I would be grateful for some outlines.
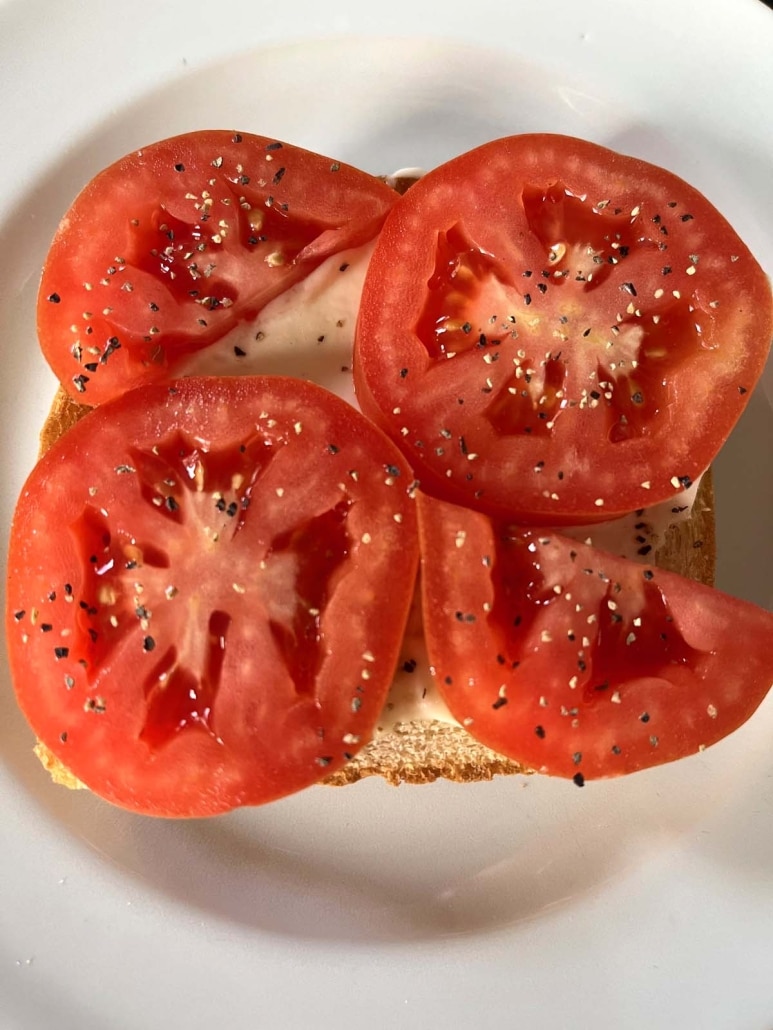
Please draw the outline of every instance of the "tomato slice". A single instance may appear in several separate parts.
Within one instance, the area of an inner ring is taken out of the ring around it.
[[[192,378],[133,391],[89,413],[44,456],[26,483],[13,521],[7,593],[7,632],[11,667],[19,703],[40,740],[87,786],[110,801],[145,814],[201,817],[295,792],[341,767],[370,738],[392,680],[413,591],[418,550],[411,472],[393,444],[352,407],[319,387],[283,377]]]
[[[621,775],[688,756],[728,735],[751,716],[773,684],[773,614],[670,572],[611,555],[548,530],[518,528],[476,512],[418,494],[425,634],[437,685],[454,717],[481,743],[536,770],[584,783],[586,779]]]
[[[456,503],[538,524],[571,524],[607,519],[666,499],[705,471],[739,416],[763,368],[773,331],[773,304],[769,280],[724,218],[693,188],[665,170],[587,142],[555,135],[522,135],[494,141],[450,161],[421,179],[394,208],[382,231],[366,276],[356,337],[355,384],[361,408],[394,438],[409,458],[425,490]]]
[[[305,278],[327,258],[373,240],[397,195],[384,183],[362,171],[277,140],[243,133],[209,130],[179,135],[131,153],[98,174],[79,194],[57,230],[44,267],[38,302],[38,331],[44,354],[66,390],[74,397],[94,406],[138,384],[171,378],[187,358],[218,341],[236,327],[254,320],[269,302]]]

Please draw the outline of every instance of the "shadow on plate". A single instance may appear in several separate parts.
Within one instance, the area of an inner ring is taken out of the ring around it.
[[[366,943],[416,941],[490,932],[540,917],[567,906],[651,858],[680,848],[705,819],[727,806],[749,778],[750,769],[737,742],[724,742],[705,755],[619,781],[593,783],[580,790],[567,781],[519,777],[472,785],[445,784],[395,788],[375,779],[346,788],[319,787],[261,809],[242,810],[216,819],[178,822],[143,818],[115,809],[90,795],[53,786],[30,753],[31,735],[5,690],[0,703],[0,749],[20,790],[24,790],[41,814],[114,866],[119,877],[127,877],[181,906],[261,932],[307,939]]]

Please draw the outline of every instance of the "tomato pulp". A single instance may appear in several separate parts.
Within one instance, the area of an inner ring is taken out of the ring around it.
[[[89,413],[48,451],[27,480],[14,517],[9,558],[6,625],[11,667],[18,700],[38,738],[89,788],[116,804],[152,815],[199,816],[272,800],[316,782],[348,761],[369,740],[391,685],[413,592],[418,550],[411,472],[393,443],[349,405],[317,386],[279,377],[189,379],[138,389]]]
[[[516,527],[478,512],[419,494],[419,508],[425,636],[438,687],[455,718],[480,742],[532,769],[584,783],[585,779],[626,774],[693,754],[731,733],[752,715],[773,683],[773,614],[672,573],[608,554],[549,530]]]
[[[534,524],[571,524],[603,520],[659,502],[695,480],[709,465],[741,413],[765,363],[773,331],[773,304],[769,281],[729,224],[697,190],[663,169],[580,140],[551,135],[522,135],[494,141],[450,161],[422,178],[393,209],[384,226],[366,276],[356,337],[355,382],[360,407],[402,447],[426,491],[461,504]]]
[[[220,340],[241,323],[251,322],[270,301],[301,281],[331,256],[374,239],[398,195],[378,179],[345,164],[279,141],[249,134],[213,130],[194,132],[164,140],[131,153],[98,174],[77,197],[58,228],[45,263],[38,301],[38,332],[43,352],[62,385],[72,397],[94,406],[138,384],[173,378],[189,357]]]

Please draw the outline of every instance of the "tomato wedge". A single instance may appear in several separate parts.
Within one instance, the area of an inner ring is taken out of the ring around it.
[[[38,300],[38,332],[44,354],[65,389],[75,398],[94,406],[136,385],[172,378],[190,355],[215,343],[240,324],[252,322],[269,302],[300,281],[329,257],[372,241],[396,198],[395,192],[376,178],[344,164],[271,138],[209,129],[176,136],[131,153],[101,172],[83,189],[60,224],[46,260]]]
[[[356,336],[355,383],[360,407],[402,446],[426,491],[442,498],[534,524],[572,524],[603,520],[662,501],[697,478],[709,465],[743,409],[763,367],[773,333],[773,304],[769,280],[728,223],[698,191],[667,171],[587,142],[555,135],[522,135],[494,141],[445,163],[415,184],[389,215],[368,268]]]
[[[588,779],[625,774],[688,756],[728,735],[751,716],[773,684],[773,614],[681,576],[602,552],[548,530],[516,528],[480,513],[418,494],[425,634],[439,689],[454,717],[480,742],[532,769],[583,783]]]
[[[353,408],[318,386],[284,378],[192,378],[133,391],[90,412],[43,457],[24,487],[14,518],[9,556],[6,623],[11,668],[19,702],[36,734],[78,779],[104,798],[137,812],[166,816],[202,816],[272,800],[312,784],[342,766],[370,738],[391,682],[413,593],[418,547],[410,470],[392,443]]]

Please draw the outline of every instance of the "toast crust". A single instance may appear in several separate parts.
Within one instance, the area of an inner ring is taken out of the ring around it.
[[[341,770],[321,781],[328,786],[344,786],[371,776],[380,776],[392,785],[429,783],[441,778],[461,783],[489,780],[498,775],[528,774],[532,771],[480,744],[461,727],[434,720],[402,722],[367,745]],[[670,527],[654,558],[655,565],[709,585],[714,584],[716,557],[713,486],[710,470],[702,479],[691,519]],[[44,452],[91,409],[72,400],[60,387],[40,434],[40,454]],[[55,782],[73,789],[84,787],[43,744],[38,743],[34,751]]]

